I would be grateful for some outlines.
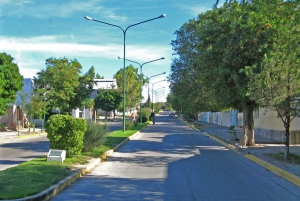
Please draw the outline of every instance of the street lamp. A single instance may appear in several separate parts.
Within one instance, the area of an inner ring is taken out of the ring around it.
[[[123,59],[124,60],[123,63],[123,132],[125,132],[125,111],[126,89],[126,81],[125,64],[125,59],[126,55],[125,53],[125,49],[126,33],[129,28],[140,24],[148,22],[153,20],[162,18],[166,17],[166,14],[163,14],[159,16],[158,17],[147,20],[137,23],[130,25],[126,28],[124,29],[121,27],[120,26],[105,22],[97,20],[94,19],[88,16],[83,17],[87,20],[89,20],[105,24],[107,25],[116,27],[122,30],[123,34],[123,50],[124,54]]]
[[[152,102],[153,100],[153,94],[154,88],[154,84],[161,82],[166,81],[166,79],[152,83]],[[152,104],[152,113],[154,111],[153,102]]]
[[[144,76],[148,78],[148,107],[150,107],[150,99],[149,101],[150,93],[149,92],[150,80],[153,76],[154,77],[164,74],[166,74],[166,72],[162,72],[164,73],[157,74],[149,77],[148,76]]]
[[[159,98],[160,96],[165,94],[165,87],[162,87],[155,90],[155,102],[157,102],[157,98],[158,96],[158,101],[159,103]]]
[[[163,57],[158,59],[157,59],[146,62],[141,64],[135,61],[129,60],[130,59],[125,59],[125,60],[138,64],[140,67],[140,75],[141,77],[142,75],[142,69],[143,65],[147,64],[148,63],[154,62],[156,61],[166,59]],[[141,86],[140,97],[140,116],[139,114],[140,118],[140,123],[142,123],[142,80],[140,76],[141,82]],[[117,58],[121,59],[120,57]]]

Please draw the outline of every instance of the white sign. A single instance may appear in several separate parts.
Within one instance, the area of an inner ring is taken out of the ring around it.
[[[66,151],[64,150],[50,149],[47,156],[47,161],[56,161],[63,162],[65,160],[66,156]]]

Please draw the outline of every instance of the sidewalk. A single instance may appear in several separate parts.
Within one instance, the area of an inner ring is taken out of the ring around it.
[[[201,132],[208,134],[208,137],[215,138],[232,145],[231,147],[237,152],[245,156],[251,160],[255,157],[264,161],[253,161],[260,164],[263,163],[268,166],[270,164],[285,171],[289,173],[297,176],[300,182],[300,165],[284,162],[278,161],[272,158],[265,155],[266,154],[285,152],[285,145],[281,142],[277,140],[268,139],[260,136],[255,135],[255,139],[256,147],[250,147],[242,148],[238,145],[238,141],[232,140],[232,136],[229,132],[229,128],[227,127],[205,122],[197,122],[200,124],[200,128]],[[296,145],[290,145],[290,153],[296,154],[300,156],[300,144]],[[242,133],[242,129],[237,129],[237,138],[241,140]],[[284,172],[279,174],[285,174]],[[268,168],[270,167],[265,167]]]
[[[33,133],[31,128],[31,133],[28,132],[28,129],[20,130],[19,132],[17,131],[0,131],[0,144],[6,143],[15,142],[19,140],[28,138],[35,137],[43,135],[46,135],[45,131],[41,132],[41,129],[39,128],[34,130],[36,131],[34,132]]]

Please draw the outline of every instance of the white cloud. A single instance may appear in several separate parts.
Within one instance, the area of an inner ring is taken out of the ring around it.
[[[50,1],[46,3],[45,2],[39,3],[41,2],[35,2],[31,0],[18,1],[10,0],[0,0],[0,3],[6,5],[5,12],[5,16],[29,16],[44,19],[44,18],[59,17],[68,17],[73,15],[74,13],[82,11],[87,12],[93,14],[100,14],[105,15],[106,18],[110,18],[115,20],[119,20],[123,21],[126,20],[126,17],[116,15],[114,11],[104,8],[100,4],[99,0],[81,1],[72,1],[68,3],[62,2],[56,3]],[[34,7],[29,4],[35,4]],[[0,14],[1,15],[4,15],[4,13]]]
[[[11,38],[0,37],[0,43],[3,48],[0,52],[6,52],[16,59],[14,60],[18,65],[22,74],[26,77],[33,77],[35,73],[45,66],[45,59],[52,57],[60,58],[62,57],[66,57],[70,59],[79,58],[89,59],[91,61],[95,59],[110,60],[118,62],[117,56],[123,57],[123,44],[113,44],[97,45],[73,43],[60,43],[55,40],[59,37],[57,36],[42,36],[40,37],[25,38],[9,37]],[[171,47],[167,46],[151,45],[126,45],[126,58],[141,63],[161,58],[162,57],[168,57],[172,52]],[[153,62],[154,66],[164,64],[168,66],[171,60],[167,58],[158,62]]]

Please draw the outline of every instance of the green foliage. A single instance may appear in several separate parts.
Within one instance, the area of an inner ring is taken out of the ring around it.
[[[69,157],[80,153],[83,147],[83,144],[84,134],[87,128],[86,127],[86,123],[84,119],[73,118],[73,117],[66,115],[53,115],[48,119],[46,123],[46,127],[47,137],[49,138],[50,142],[50,146],[53,150],[54,149],[66,150],[68,158]]]
[[[149,117],[151,113],[151,110],[148,108],[142,108],[142,121],[143,123],[149,121]]]
[[[44,113],[46,112],[47,108],[49,102],[44,100],[44,98],[39,91],[40,90],[33,91],[32,93],[28,94],[23,90],[22,89],[19,93],[19,94],[21,101],[20,103],[17,103],[25,114],[26,114],[29,120],[33,120],[31,119],[37,118],[41,119]]]
[[[125,123],[125,130],[130,130],[134,125],[133,121],[131,120],[126,120]]]
[[[88,71],[88,72],[78,78],[78,85],[75,89],[75,94],[76,94],[73,100],[71,101],[70,102],[70,108],[74,109],[75,108],[81,108],[83,107],[90,108],[94,106],[94,102],[92,98],[90,98],[91,93],[92,95],[93,89],[94,79],[95,75],[95,71],[94,67],[91,67]]]
[[[3,131],[5,129],[5,125],[1,123],[0,124],[0,131]]]
[[[177,38],[171,43],[176,56],[172,63],[169,79],[171,83],[171,91],[174,95],[172,107],[176,105],[186,114],[194,114],[201,111],[214,111],[229,108],[235,108],[243,111],[245,115],[244,124],[248,129],[253,130],[253,119],[252,114],[254,109],[263,104],[268,100],[274,99],[281,103],[295,102],[294,95],[298,94],[293,92],[299,91],[299,87],[291,89],[292,85],[288,85],[293,80],[294,86],[299,86],[299,73],[299,22],[299,1],[270,0],[260,1],[230,1],[221,6],[209,11],[199,14],[198,19],[190,20],[175,32]],[[272,73],[272,85],[269,81]],[[250,135],[243,139],[251,139]],[[293,97],[287,95],[293,93]],[[249,141],[248,145],[254,144]],[[261,94],[266,94],[262,98]],[[288,104],[286,108],[291,108]]]
[[[294,154],[295,153],[290,153],[287,159],[284,159],[284,156],[285,154],[281,152],[280,153],[266,154],[266,155],[271,157],[275,159],[280,161],[284,161],[292,164],[298,164],[299,166],[300,162],[300,155]]]
[[[141,85],[140,79],[138,71],[138,68],[134,68],[132,65],[125,67],[126,79],[126,98],[125,100],[126,106],[133,108],[138,104],[140,99]],[[117,81],[118,89],[120,92],[123,92],[123,69],[120,69],[114,76],[114,77]]]
[[[51,108],[58,108],[63,114],[65,113],[69,114],[72,109],[86,107],[90,107],[94,105],[93,100],[90,99],[90,96],[93,90],[93,80],[95,76],[95,71],[94,67],[91,67],[88,72],[83,75],[81,73],[82,66],[76,59],[72,60],[65,58],[50,58],[46,60],[46,69],[41,70],[37,73],[37,77],[34,77],[34,82],[35,88],[40,89],[41,95],[45,95],[45,99],[49,102]]]
[[[233,126],[230,126],[228,130],[229,130],[229,132],[231,135],[231,140],[236,141],[238,140],[237,135],[237,133],[235,125],[231,125]]]
[[[0,171],[0,200],[26,200],[30,196],[35,195],[56,184],[63,179],[64,179],[72,173],[69,166],[63,163],[59,162],[47,162],[45,157],[41,158],[37,158],[30,161],[24,162],[17,166],[9,168],[5,170]]]
[[[108,132],[108,126],[105,124],[95,123],[97,122],[92,121],[88,121],[86,122],[87,126],[87,130],[85,132],[83,142],[83,147],[82,151],[84,152],[88,152],[93,150],[95,148],[101,146],[104,142]]]
[[[122,95],[116,90],[102,90],[96,97],[94,101],[95,103],[95,108],[99,108],[105,111],[112,111],[117,109],[122,101]]]
[[[23,86],[23,78],[19,71],[18,65],[13,62],[14,58],[9,55],[5,53],[0,53],[0,115],[1,115],[5,114],[9,103],[14,103],[16,98],[17,91],[21,90]]]

